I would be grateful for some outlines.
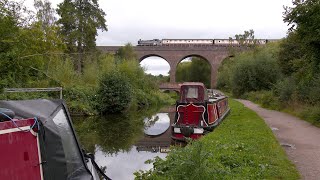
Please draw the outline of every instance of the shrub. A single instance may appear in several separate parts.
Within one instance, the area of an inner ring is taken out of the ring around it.
[[[278,96],[279,100],[280,101],[284,103],[289,101],[292,100],[292,96],[295,90],[296,84],[294,80],[294,79],[289,77],[277,82],[274,88],[275,95]]]
[[[248,59],[240,62],[236,64],[233,68],[233,72],[231,76],[232,92],[237,98],[246,92],[264,90],[268,90],[272,88],[279,78],[280,74],[280,71],[275,60],[271,59],[263,58],[256,57],[255,59]]]
[[[261,90],[263,91],[258,91],[246,93],[243,97],[248,99],[261,105],[261,106],[266,108],[280,110],[282,107],[282,103],[280,102],[278,97],[271,91]]]
[[[239,97],[243,95],[244,93],[252,91],[269,90],[273,87],[276,82],[282,77],[280,69],[276,57],[278,49],[278,44],[270,44],[263,47],[259,47],[251,51],[246,52],[239,54],[235,57],[226,59],[219,68],[217,82],[217,87],[225,91],[232,92],[234,96]]]
[[[95,107],[100,114],[104,115],[108,113],[120,113],[125,110],[127,110],[130,106],[132,99],[132,89],[128,79],[122,74],[115,70],[102,76],[100,80],[99,86],[98,88]]]
[[[90,115],[94,114],[94,111],[92,107],[92,102],[91,102],[94,95],[94,93],[93,89],[88,87],[82,86],[71,86],[63,89],[63,95],[66,100],[68,104],[68,107],[72,114],[83,114]]]
[[[318,104],[317,106],[313,106],[305,107],[299,114],[300,117],[318,126],[319,128],[320,126],[320,107]]]

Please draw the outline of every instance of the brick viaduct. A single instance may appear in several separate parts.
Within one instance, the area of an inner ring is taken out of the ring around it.
[[[220,65],[223,60],[229,56],[230,49],[231,47],[226,45],[225,46],[221,45],[185,45],[181,45],[159,46],[134,46],[134,49],[137,54],[139,61],[140,62],[146,58],[153,56],[160,57],[164,59],[169,63],[170,67],[170,83],[176,83],[176,70],[179,63],[184,59],[188,57],[200,57],[206,60],[210,64],[211,68],[211,88],[214,88],[216,86],[217,72]],[[98,46],[98,48],[104,52],[109,53],[114,53],[122,46]],[[248,47],[241,46],[243,47],[236,46],[238,47],[232,47],[239,49],[243,50]]]

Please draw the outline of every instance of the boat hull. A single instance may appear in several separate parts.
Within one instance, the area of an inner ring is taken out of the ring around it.
[[[195,104],[191,103],[177,103],[176,108],[176,113],[175,122],[171,125],[172,129],[172,139],[181,141],[185,141],[188,139],[198,139],[204,135],[214,130],[215,126],[216,128],[228,114],[230,112],[230,108],[228,106],[228,97],[220,97],[222,98],[213,99],[208,101],[204,103],[199,103]]]

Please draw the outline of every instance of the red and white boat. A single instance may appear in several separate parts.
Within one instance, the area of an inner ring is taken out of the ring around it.
[[[98,166],[95,162],[93,155],[86,154],[80,147],[73,128],[70,116],[65,104],[62,100],[45,100],[6,101],[0,101],[0,160],[0,180],[64,180],[68,179],[87,180],[96,180],[100,179],[97,173],[98,171],[105,179],[109,179]]]
[[[228,97],[224,96],[225,95],[210,92],[210,95],[208,95],[208,91],[205,87],[203,83],[195,82],[186,82],[181,85],[180,92],[180,98],[176,104],[176,114],[174,123],[172,125],[172,138],[176,140],[180,140],[184,141],[186,138],[197,139],[209,132],[213,130],[225,117],[229,113],[230,109],[228,105]]]

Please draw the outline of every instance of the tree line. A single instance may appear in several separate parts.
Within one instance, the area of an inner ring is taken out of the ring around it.
[[[45,77],[47,70],[44,68],[51,62],[51,58],[58,56],[64,58],[71,58],[74,62],[77,71],[81,73],[84,62],[84,57],[95,52],[97,31],[98,29],[103,30],[107,30],[105,17],[105,13],[99,6],[97,1],[87,0],[65,0],[59,4],[57,9],[53,9],[49,0],[34,0],[34,7],[36,12],[27,9],[23,3],[7,0],[0,1],[0,19],[1,27],[0,36],[1,80],[1,84],[7,86],[14,84],[21,86],[27,86],[30,81],[38,80]],[[59,17],[57,20],[57,14]]]
[[[292,7],[285,7],[284,20],[290,26],[287,37],[276,43],[270,44],[264,47],[255,48],[249,52],[237,54],[235,57],[225,60],[218,74],[218,87],[230,92],[237,97],[249,98],[258,102],[267,107],[278,109],[286,109],[299,116],[316,124],[320,125],[320,43],[320,5],[318,0],[304,0],[306,1],[295,0]]]
[[[73,113],[92,114],[121,113],[131,109],[141,109],[170,101],[170,97],[159,92],[156,82],[152,77],[145,75],[136,58],[132,47],[128,45],[120,49],[116,55],[104,54],[96,50],[96,38],[98,30],[107,31],[105,12],[100,8],[97,0],[65,0],[58,5],[57,9],[52,8],[50,1],[46,0],[34,0],[35,12],[31,11],[22,3],[11,0],[2,0],[0,4],[0,90],[4,88],[38,87],[48,87],[59,86],[63,87],[63,93],[69,107]],[[51,93],[45,93],[40,95],[36,93],[4,95],[0,92],[0,99],[22,99],[56,97]]]

